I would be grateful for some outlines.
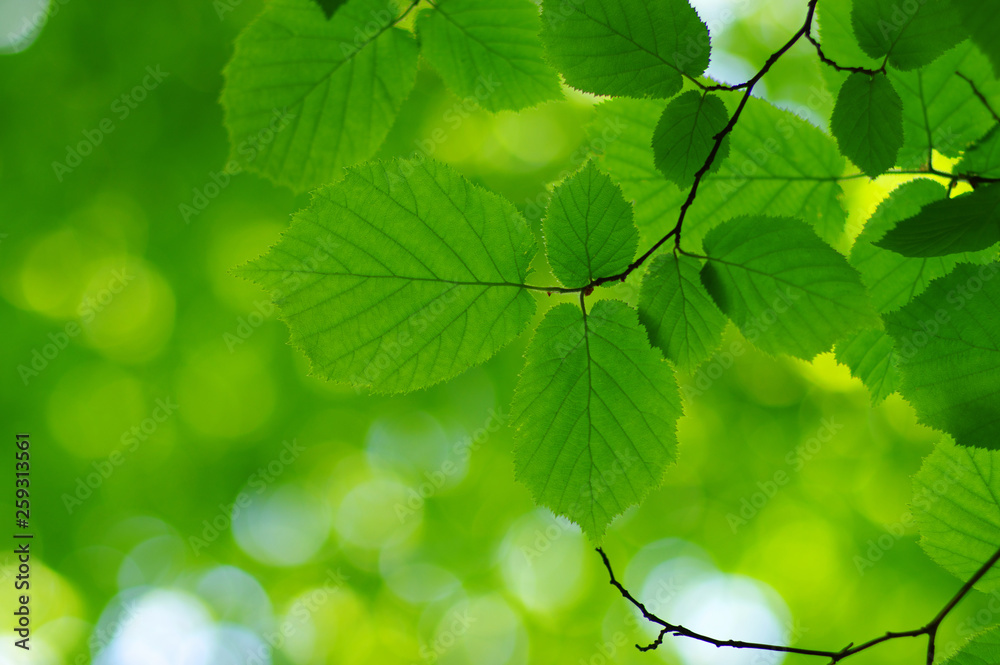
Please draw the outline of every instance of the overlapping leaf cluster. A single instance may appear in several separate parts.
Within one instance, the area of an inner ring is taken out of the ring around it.
[[[966,0],[810,0],[801,39],[825,63],[824,81],[836,99],[827,131],[750,93],[758,79],[727,87],[705,77],[711,54],[709,30],[686,0],[543,0],[541,14],[530,0],[443,0],[386,7],[381,0],[348,0],[328,18],[314,0],[274,0],[237,41],[223,99],[235,152],[246,140],[263,143],[251,168],[297,188],[322,185],[275,248],[240,271],[272,290],[293,338],[321,377],[389,393],[422,389],[483,362],[535,322],[539,294],[568,294],[537,322],[514,399],[515,471],[540,503],[572,519],[598,542],[612,519],[656,488],[674,455],[676,423],[683,410],[675,373],[693,371],[717,350],[729,320],[758,349],[808,360],[831,349],[869,387],[874,403],[899,390],[924,421],[954,437],[929,458],[916,486],[939,493],[921,514],[926,548],[944,567],[966,576],[1000,541],[1000,282],[996,251],[1000,236],[1000,88],[993,14]],[[515,110],[561,97],[556,71],[573,88],[604,97],[595,107],[595,126],[619,120],[622,134],[572,176],[554,186],[541,234],[550,272],[530,273],[539,243],[521,213],[506,200],[471,183],[449,166],[429,161],[403,170],[395,160],[359,164],[374,154],[412,87],[420,55],[458,96],[474,95],[486,80],[496,84],[480,101],[487,110]],[[905,180],[881,204],[852,244],[845,231],[843,179],[883,176]],[[601,297],[600,288],[624,279],[642,283],[636,305]],[[275,113],[293,115],[289,128],[261,138]],[[414,8],[419,12],[411,29],[400,21]],[[995,588],[996,574],[981,583]]]

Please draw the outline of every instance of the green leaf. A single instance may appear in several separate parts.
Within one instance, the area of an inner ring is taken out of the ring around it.
[[[961,445],[1000,448],[1000,301],[1000,280],[995,279],[1000,264],[979,265],[962,263],[949,274],[932,282],[924,292],[900,310],[884,316],[887,332],[894,338],[899,359],[898,366],[903,378],[901,392],[914,406],[921,422],[951,433]]]
[[[639,318],[648,331],[652,342],[683,370],[690,371],[695,369],[719,348],[727,319],[719,310],[704,288],[699,277],[701,263],[694,258],[671,253],[659,256],[651,262],[642,283],[639,304]]]
[[[226,84],[222,94],[231,146],[231,158],[250,169],[299,191],[332,181],[340,175],[342,168],[370,158],[378,150],[415,82],[418,53],[416,42],[408,32],[390,26],[395,17],[383,0],[350,0],[328,21],[313,0],[272,0],[261,14],[236,40],[234,55],[225,70]]]
[[[834,177],[843,174],[845,162],[832,138],[807,122],[762,100],[751,98],[731,136],[730,156],[722,162],[717,173],[707,175],[700,188],[697,201],[689,210],[684,223],[684,247],[697,252],[704,234],[723,220],[740,215],[767,214],[800,218],[815,228],[824,240],[833,244],[842,238],[846,216],[842,206],[843,190]],[[686,193],[664,179],[655,166],[650,138],[664,107],[662,100],[613,99],[600,104],[590,130],[592,142],[602,149],[601,166],[622,188],[626,198],[635,201],[634,214],[644,243],[657,240],[673,227]]]
[[[924,290],[931,281],[948,273],[958,261],[955,257],[929,258],[908,258],[880,247],[875,244],[901,220],[918,213],[923,205],[946,198],[947,194],[945,187],[930,179],[916,179],[898,187],[880,204],[855,241],[848,262],[857,269],[877,311],[882,313],[898,309]],[[896,364],[892,339],[881,330],[867,329],[858,332],[839,342],[836,347],[837,360],[851,369],[852,375],[862,380],[869,389],[873,403],[877,403],[898,389],[900,379]]]
[[[619,188],[591,162],[556,189],[550,202],[544,223],[547,257],[555,275],[564,286],[572,288],[585,286],[597,278],[613,276],[624,271],[634,258],[638,243],[638,232],[633,221],[631,205],[625,201]]]
[[[515,476],[528,487],[537,502],[578,523],[594,543],[600,541],[613,518],[640,501],[661,482],[665,469],[675,456],[677,420],[682,412],[677,384],[670,367],[650,344],[634,310],[618,300],[601,300],[585,316],[579,307],[566,302],[551,309],[540,324],[527,350],[525,366],[516,390],[511,412],[516,423]]]
[[[530,0],[440,0],[433,8],[421,11],[416,24],[421,41],[421,53],[438,72],[447,85],[461,98],[474,97],[479,104],[490,111],[523,109],[562,96],[557,74],[544,60],[539,35],[541,24],[537,6]]]
[[[888,62],[899,69],[910,70],[927,65],[966,37],[948,0],[913,0],[907,3],[896,0],[853,0],[852,23],[859,44],[868,55],[874,58],[888,57]]]
[[[984,185],[972,192],[953,198],[947,198],[927,204],[915,215],[901,221],[880,240],[876,245],[909,257],[934,257],[966,252],[973,252],[989,248],[1000,240],[1000,185]]]
[[[921,537],[921,545],[930,557],[944,568],[964,581],[969,579],[1000,547],[1000,451],[956,446],[950,439],[943,439],[925,459],[921,468],[914,477],[913,511]],[[1000,591],[1000,568],[994,566],[974,587],[986,593]]]
[[[821,2],[817,4],[815,21],[818,26],[818,35],[814,31],[814,36],[818,36],[824,52],[827,56],[837,62],[870,69],[877,69],[881,64],[881,57],[874,58],[870,56],[859,46],[852,27],[852,2],[842,1],[840,2]],[[831,67],[824,65],[823,73],[839,73],[838,86],[847,75],[837,72]]]
[[[876,405],[898,389],[899,375],[895,365],[894,345],[892,338],[879,329],[867,328],[849,334],[837,343],[835,349],[836,360],[850,368],[852,376],[860,379],[868,389],[871,397],[872,404]]]
[[[943,661],[941,665],[989,665],[1000,662],[1000,626],[995,626],[971,637],[955,654]]]
[[[910,72],[889,71],[890,80],[903,101],[904,143],[896,162],[902,168],[917,168],[927,163],[930,147],[950,158],[958,157],[967,147],[985,135],[995,124],[994,118],[981,102],[972,93],[968,82],[957,76],[957,71],[973,80],[994,107],[1000,107],[1000,82],[995,81],[989,62],[971,43],[965,42],[922,69]]]
[[[709,259],[701,273],[703,283],[719,307],[740,329],[748,341],[767,353],[775,355],[784,353],[807,360],[830,349],[834,342],[849,333],[867,325],[877,325],[878,320],[856,271],[849,266],[845,258],[820,240],[812,229],[796,219],[767,217],[742,217],[728,221],[709,232],[703,243]]]
[[[951,0],[953,10],[957,12],[963,26],[971,35],[973,40],[989,58],[992,64],[995,76],[1000,78],[1000,42],[996,39],[1000,31],[1000,14],[993,5],[982,0]]]
[[[923,207],[945,199],[948,193],[944,186],[932,180],[921,178],[903,184],[895,189],[877,208],[856,240],[848,260],[859,272],[877,310],[882,313],[898,309],[924,290],[931,281],[946,274],[962,259],[975,260],[971,257],[944,257],[910,258],[881,247],[881,239],[900,222],[918,214]]]
[[[269,253],[239,269],[242,274],[271,290],[293,341],[310,359],[314,373],[331,380],[388,393],[416,390],[452,377],[489,358],[523,331],[535,311],[535,300],[523,287],[537,245],[523,218],[511,203],[470,183],[451,168],[430,160],[419,166],[408,165],[406,178],[399,177],[401,161],[367,163],[347,170],[344,181],[315,191],[310,207],[296,214],[291,227]]]
[[[874,177],[883,173],[893,166],[904,139],[902,119],[902,101],[885,75],[879,74],[872,76],[861,73],[852,73],[842,86],[831,119],[831,131],[837,139],[841,151],[869,176]]]
[[[316,4],[319,5],[328,19],[332,17],[339,7],[345,4],[346,0],[315,0]]]
[[[973,174],[989,178],[1000,178],[1000,126],[992,130],[980,141],[967,151],[955,169],[957,173]]]
[[[681,95],[669,103],[656,125],[652,140],[655,167],[667,178],[682,188],[692,187],[696,172],[702,168],[708,157],[715,142],[714,137],[726,127],[729,117],[722,99],[715,95],[690,91]],[[729,152],[729,136],[724,139],[709,171],[717,171]]]
[[[669,98],[681,90],[684,76],[699,77],[708,66],[710,50],[708,29],[686,0],[575,0],[570,4],[562,0],[543,0],[543,40],[550,60],[563,75],[568,84],[583,91],[612,96]]]

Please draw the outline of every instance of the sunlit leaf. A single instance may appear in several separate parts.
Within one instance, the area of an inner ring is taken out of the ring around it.
[[[721,97],[711,94],[702,94],[697,91],[689,91],[671,101],[667,106],[657,124],[653,134],[652,143],[655,165],[665,177],[682,188],[691,187],[696,173],[705,163],[715,142],[714,136],[725,128],[730,118]],[[717,171],[729,152],[729,138],[725,137],[709,171]]]
[[[570,3],[563,0],[543,0],[543,37],[549,57],[569,85],[591,93],[617,96],[669,98],[681,90],[684,76],[699,77],[708,66],[710,49],[708,29],[686,0],[580,0]]]
[[[582,287],[598,278],[612,276],[623,272],[633,260],[638,243],[638,232],[633,221],[631,207],[624,199],[619,188],[591,162],[556,189],[550,202],[544,224],[547,255],[554,274],[566,287]]]
[[[900,310],[884,316],[887,331],[894,338],[902,377],[901,393],[914,405],[921,422],[948,432],[962,445],[1000,448],[1000,279],[996,279],[1000,264],[975,265],[962,263],[949,274],[932,282],[924,292]]]
[[[868,325],[877,325],[877,318],[858,274],[842,256],[818,238],[813,230],[799,220],[770,217],[742,217],[728,221],[709,232],[704,241],[705,252],[709,258],[701,274],[704,285],[722,311],[733,320],[751,343],[769,354],[787,354],[807,360],[831,348],[834,342],[851,332]]]
[[[1000,178],[1000,126],[989,133],[966,152],[960,162],[955,168],[956,172],[975,175],[990,178]]]
[[[853,0],[852,23],[859,44],[870,57],[877,58],[888,57],[888,62],[899,69],[911,70],[928,64],[967,36],[948,0],[925,0],[906,2],[898,0]]]
[[[991,3],[980,0],[951,0],[952,9],[957,12],[963,26],[971,35],[973,40],[989,58],[992,64],[995,76],[1000,77],[1000,41],[996,38],[1000,31],[1000,14]]]
[[[349,169],[344,181],[316,191],[311,206],[296,215],[291,227],[269,253],[241,268],[239,273],[270,289],[281,314],[291,330],[291,341],[311,359],[313,372],[326,379],[387,392],[411,391],[450,378],[487,359],[523,331],[535,310],[535,300],[523,287],[537,246],[524,220],[509,201],[475,186],[447,166],[429,160],[419,167],[408,164],[403,178],[402,162],[370,163]]]
[[[681,414],[679,391],[671,368],[651,346],[634,310],[618,300],[601,300],[584,316],[579,306],[567,303],[552,308],[539,326],[526,352],[526,363],[517,387],[512,412],[516,425],[515,474],[528,487],[537,502],[578,523],[592,540],[599,543],[613,518],[640,501],[661,482],[666,467],[674,459],[676,443],[676,421]]]
[[[421,53],[459,97],[474,98],[479,105],[491,111],[523,109],[561,96],[558,78],[554,70],[542,59],[542,48],[538,35],[541,25],[537,7],[531,0],[440,0],[431,8],[421,12],[417,25],[421,41]]]
[[[959,72],[973,80],[995,108],[1000,108],[1000,82],[995,81],[989,61],[970,43],[965,42],[919,70],[903,72],[890,69],[888,75],[893,86],[903,101],[904,144],[897,158],[898,165],[905,168],[916,168],[928,163],[931,148],[947,157],[956,158],[970,145],[985,135],[996,123],[988,109],[972,93],[969,83],[955,74]]]
[[[418,51],[413,35],[392,25],[395,15],[383,0],[352,0],[341,6],[329,21],[313,0],[271,0],[261,15],[237,38],[234,55],[225,70],[226,82],[222,95],[230,137],[231,158],[251,169],[300,191],[338,178],[342,168],[370,158],[378,150],[415,82]]]
[[[941,566],[963,580],[969,579],[1000,547],[1000,451],[959,446],[946,439],[938,443],[933,453],[926,458],[920,470],[914,477],[913,510],[921,536],[921,546]],[[975,587],[986,593],[1000,591],[1000,568],[993,567]]]
[[[927,179],[918,179],[906,183],[895,189],[877,208],[854,243],[848,262],[857,269],[876,309],[881,313],[900,308],[925,289],[932,280],[948,273],[956,263],[956,257],[909,258],[880,247],[875,244],[901,220],[918,213],[923,205],[946,198],[946,187]],[[880,329],[869,328],[850,335],[836,344],[836,356],[838,361],[848,366],[855,377],[860,378],[869,389],[874,404],[898,389],[899,376],[895,361],[893,339]]]
[[[727,320],[704,289],[699,276],[701,263],[687,255],[663,254],[652,261],[642,283],[639,305],[639,316],[648,331],[652,342],[683,370],[692,370],[709,358],[720,345]]]
[[[972,192],[953,198],[947,198],[927,204],[917,214],[902,220],[878,242],[878,246],[909,257],[933,257],[984,250],[1000,241],[1000,185],[986,185]]]
[[[835,354],[836,360],[850,368],[852,376],[860,379],[868,389],[873,404],[879,403],[898,389],[899,375],[895,365],[894,342],[885,332],[872,328],[866,328],[850,333],[835,344]]]
[[[849,261],[859,272],[877,310],[883,312],[899,309],[923,291],[931,281],[946,274],[961,260],[977,261],[977,255],[912,258],[884,248],[882,242],[887,233],[891,233],[898,223],[918,215],[926,207],[945,200],[948,192],[943,185],[928,179],[921,178],[903,184],[894,190],[877,208],[854,243]]]
[[[751,99],[731,136],[730,152],[716,173],[709,174],[702,183],[697,201],[689,210],[684,227],[684,247],[697,252],[704,234],[725,219],[741,215],[762,214],[797,217],[809,223],[825,241],[834,243],[842,236],[846,217],[842,204],[843,190],[835,178],[844,172],[845,162],[831,137],[792,113],[777,108],[763,100]],[[592,139],[602,147],[601,166],[621,186],[626,198],[635,200],[635,219],[644,240],[657,240],[674,226],[679,208],[687,194],[665,179],[655,166],[650,140],[665,104],[660,100],[614,99],[600,103],[591,131]]]
[[[845,82],[841,88],[831,120],[831,131],[837,139],[841,151],[871,177],[877,176],[893,166],[904,139],[902,119],[902,101],[885,75],[879,74],[872,76],[861,73],[854,73]]]

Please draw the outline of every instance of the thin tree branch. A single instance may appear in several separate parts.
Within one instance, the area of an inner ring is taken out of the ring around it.
[[[842,71],[867,74],[871,76],[878,74],[885,74],[886,68],[886,62],[884,61],[881,67],[876,70],[861,67],[840,65],[826,55],[822,49],[820,42],[811,35],[811,25],[810,30],[806,32],[805,36],[807,40],[813,44],[817,52],[819,59],[824,63],[838,71]]]
[[[617,281],[623,282],[673,237],[676,250],[680,250],[681,233],[686,216],[697,197],[700,184],[707,175],[725,139],[734,129],[753,92],[754,87],[766,75],[779,59],[804,37],[815,46],[819,58],[826,64],[840,71],[858,72],[873,75],[886,72],[887,57],[878,70],[840,65],[825,55],[819,41],[811,35],[818,0],[808,0],[807,15],[802,27],[791,36],[787,42],[770,56],[759,71],[747,81],[736,85],[707,85],[693,77],[687,77],[703,91],[744,91],[737,108],[724,128],[713,137],[713,145],[704,163],[695,174],[694,181],[679,211],[675,226],[618,274],[593,279],[586,286],[573,288],[540,286],[525,286],[525,288],[552,293],[571,293],[580,292],[588,296],[595,287]],[[984,183],[1000,182],[1000,178],[990,178],[969,174],[946,173],[933,167],[933,147],[924,104],[925,125],[928,132],[928,162],[926,168],[914,170],[891,170],[882,175],[933,175],[948,179],[952,182],[965,181],[974,186]],[[1000,124],[1000,115],[995,113],[973,82],[959,72],[955,73],[969,82],[973,89]],[[836,181],[868,177],[862,173],[815,179]],[[921,98],[923,94],[922,79],[918,79]]]
[[[959,590],[939,612],[923,627],[906,631],[890,632],[855,646],[853,642],[838,651],[799,648],[780,645],[733,640],[723,640],[698,633],[681,625],[668,622],[648,610],[643,603],[634,597],[616,578],[609,559],[601,547],[597,550],[609,575],[609,583],[616,588],[622,597],[639,610],[646,620],[662,627],[657,638],[647,646],[635,645],[639,651],[653,650],[660,646],[667,635],[686,637],[720,647],[790,653],[830,658],[831,665],[887,641],[903,638],[928,636],[926,665],[933,665],[937,632],[942,622],[978,582],[1000,559],[1000,548],[995,552]]]
[[[1000,116],[992,107],[990,103],[983,93],[979,89],[973,80],[960,72],[956,72],[956,75],[966,81],[970,86],[975,95],[989,112],[997,123],[1000,124]]]

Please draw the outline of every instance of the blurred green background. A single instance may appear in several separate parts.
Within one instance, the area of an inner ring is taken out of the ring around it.
[[[33,631],[31,654],[13,648],[13,554],[0,556],[0,662],[74,665],[423,663],[494,665],[524,663],[778,663],[780,656],[719,650],[674,640],[653,653],[639,654],[631,645],[654,637],[609,586],[599,560],[577,528],[533,506],[526,490],[513,482],[507,410],[526,338],[454,382],[405,397],[372,396],[313,380],[261,290],[230,275],[230,268],[265,251],[307,199],[250,174],[222,177],[228,149],[218,97],[234,36],[261,9],[259,0],[88,3],[82,0],[1,0],[0,285],[3,436],[12,453],[15,431],[32,433]],[[912,409],[896,395],[872,410],[866,390],[827,354],[810,364],[747,352],[730,365],[723,354],[680,383],[691,387],[680,426],[680,456],[660,489],[613,525],[604,545],[628,587],[664,617],[721,637],[772,640],[829,649],[926,622],[961,584],[922,554],[907,515],[911,476],[940,435],[916,424]],[[410,156],[438,128],[447,135],[432,155],[516,202],[536,227],[550,183],[583,164],[594,100],[576,94],[520,114],[474,112],[453,124],[457,99],[424,67],[381,156]],[[713,76],[741,81],[802,22],[804,1],[695,2],[713,32]],[[813,51],[798,48],[766,78],[762,93],[824,125],[831,107]],[[997,620],[980,595],[952,615],[939,637],[944,648]],[[850,236],[896,179],[849,182]],[[922,663],[922,642],[897,641],[852,659],[858,663]],[[0,490],[0,514],[11,516],[13,487]],[[613,294],[635,301],[635,290],[626,285]],[[185,216],[182,204],[205,208]]]

